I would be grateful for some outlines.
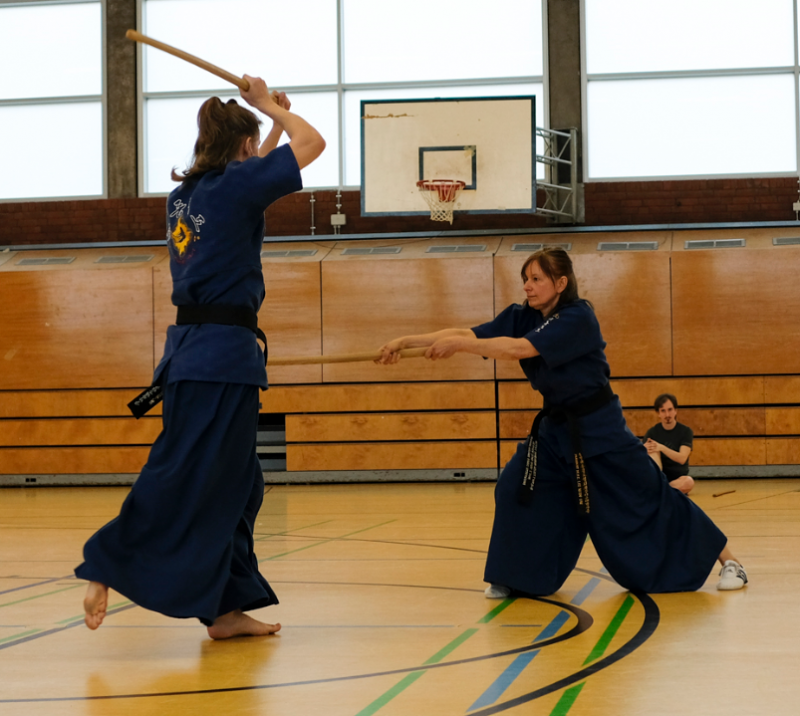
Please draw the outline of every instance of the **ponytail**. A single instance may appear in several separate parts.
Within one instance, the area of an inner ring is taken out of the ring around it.
[[[238,155],[243,141],[260,136],[259,128],[261,121],[249,110],[241,106],[232,98],[225,103],[215,96],[203,103],[197,116],[198,133],[191,165],[183,172],[179,173],[173,168],[171,178],[175,181],[181,182],[190,177],[201,175],[211,170],[222,169]]]

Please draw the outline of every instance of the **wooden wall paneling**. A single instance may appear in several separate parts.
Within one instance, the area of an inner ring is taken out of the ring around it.
[[[764,402],[768,404],[785,403],[800,403],[800,376],[764,376],[765,394]]]
[[[343,256],[344,242],[322,262],[323,352],[329,354],[377,350],[385,342],[403,335],[431,332],[450,327],[470,327],[490,320],[493,316],[493,251],[499,243],[499,237],[486,237],[478,239],[445,239],[434,241],[402,242],[402,253],[393,255]],[[322,379],[326,382],[391,382],[425,380],[485,380],[494,378],[494,363],[472,355],[458,354],[449,359],[435,362],[422,359],[409,359],[392,366],[382,366],[368,363],[324,365]],[[428,254],[425,249],[433,245],[479,243],[488,247],[485,252],[473,254]],[[374,242],[353,242],[359,248],[366,248]]]
[[[142,390],[136,389],[104,390],[64,390],[42,391],[0,391],[0,418],[93,417],[130,417],[131,413],[127,406]],[[148,417],[161,415],[162,404],[158,404],[148,413]]]
[[[492,441],[413,442],[330,444],[297,444],[287,445],[287,471],[367,470],[414,469],[466,469],[495,468],[497,464],[497,442]]]
[[[766,407],[766,435],[800,435],[800,407]]]
[[[175,324],[176,318],[176,308],[172,303],[171,297],[172,291],[172,282],[169,261],[165,261],[153,268],[153,369],[157,366],[163,356],[168,326]]]
[[[432,412],[428,413],[356,413],[321,415],[288,415],[286,419],[286,443],[319,442],[454,440],[494,439],[497,435],[495,412]]]
[[[747,248],[751,249],[772,248],[773,244],[772,240],[776,237],[800,237],[800,229],[793,227],[770,227],[766,228],[750,227],[743,227],[739,228],[711,229],[695,229],[675,231],[673,235],[673,251],[684,251],[686,240],[706,240],[745,239]],[[775,247],[783,250],[793,248],[789,247]],[[694,252],[697,249],[689,249]]]
[[[0,474],[108,474],[112,473],[127,474],[139,473],[146,462],[150,447],[133,447],[115,446],[104,447],[0,448]]]
[[[498,409],[502,411],[505,410],[525,410],[540,409],[543,405],[543,399],[540,393],[532,388],[529,382],[525,381],[508,381],[498,382]]]
[[[13,258],[5,262],[0,262],[0,272],[42,272],[46,273],[63,271],[88,270],[104,271],[108,270],[123,271],[133,271],[148,270],[162,259],[167,249],[160,247],[133,246],[129,247],[105,248],[41,249],[16,252]],[[22,264],[22,260],[33,259],[72,258],[69,264],[57,264],[51,263],[38,265]],[[151,257],[149,261],[137,262],[105,263],[103,260],[130,256]]]
[[[499,437],[501,440],[506,439],[515,439],[520,440],[526,438],[530,431],[534,419],[538,411],[533,410],[529,411],[501,411],[499,414]]]
[[[679,402],[679,406],[764,404],[764,376],[726,377],[715,376],[697,378],[659,378],[647,379],[641,378],[617,380],[612,379],[611,385],[624,407],[648,407],[653,405],[656,398],[663,393],[672,393]]]
[[[768,438],[766,447],[767,453],[767,465],[793,465],[800,464],[800,438],[795,437],[791,438]]]
[[[526,237],[524,243],[572,242],[571,254],[581,296],[593,302],[607,346],[606,353],[614,376],[672,374],[670,319],[670,271],[669,260],[670,232],[633,232],[633,234],[585,235],[562,235]],[[512,304],[524,301],[520,271],[527,255],[512,251],[514,243],[520,243],[519,237],[505,237],[495,260],[495,313]],[[609,240],[622,241],[659,241],[659,251],[607,252],[597,253],[598,242]],[[516,362],[497,361],[498,379],[522,378],[522,372]]]
[[[322,351],[321,280],[321,261],[330,249],[319,245],[302,243],[298,244],[271,244],[264,247],[269,250],[308,249],[318,251],[313,257],[264,259],[263,264],[266,294],[259,316],[259,324],[268,337],[270,355],[277,357],[286,356],[320,356]],[[300,366],[268,367],[269,384],[322,383],[322,365],[317,365]]]
[[[15,257],[21,252],[13,251],[13,252],[7,249],[0,251],[0,266],[10,261]]]
[[[766,437],[748,437],[746,438],[704,438],[696,439],[690,459],[690,464],[699,466],[712,465],[741,465],[745,466],[766,464]]]
[[[495,406],[494,382],[473,382],[382,384],[352,384],[309,386],[278,386],[261,393],[262,412],[275,413],[318,413],[410,411],[437,410],[493,410]]]
[[[0,420],[0,447],[59,446],[100,445],[149,445],[153,443],[160,432],[162,427],[161,417],[146,417],[137,420],[133,418],[93,418]]]
[[[732,408],[725,407],[708,409],[698,408],[679,408],[678,413],[678,421],[690,427],[696,436],[763,436],[767,433],[765,409],[760,407]],[[624,414],[629,427],[634,434],[641,437],[651,427],[660,422],[654,410],[623,410]]]
[[[772,247],[763,249],[737,248],[673,252],[673,316],[675,375],[783,374],[800,372],[800,351],[795,349],[800,343],[800,285],[796,282],[797,267],[800,263],[800,247]]]
[[[520,440],[500,440],[500,449],[499,453],[500,457],[500,468],[502,469],[515,454]]]
[[[152,274],[150,269],[141,267],[79,269],[70,265],[48,270],[24,271],[3,271],[6,267],[0,267],[0,358],[3,362],[0,374],[0,389],[89,388],[143,386],[151,382],[153,346]]]

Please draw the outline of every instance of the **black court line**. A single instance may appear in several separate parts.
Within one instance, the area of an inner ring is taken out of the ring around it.
[[[2,591],[0,591],[0,595],[2,595],[43,585],[70,579],[75,579],[75,575],[68,575],[64,577],[53,578],[42,581],[13,588]]]
[[[645,643],[655,631],[660,621],[660,611],[654,600],[647,593],[629,592],[639,600],[645,610],[645,615],[642,625],[638,631],[631,639],[610,655],[595,662],[586,668],[551,684],[505,702],[477,711],[471,712],[469,716],[490,716],[516,707],[565,688],[585,679],[612,665],[630,654]]]
[[[84,625],[84,621],[82,617],[66,625],[45,630],[16,640],[0,644],[0,650],[6,649],[12,647],[58,633],[75,627]],[[130,604],[106,611],[106,616],[113,615],[136,607],[138,605]],[[0,703],[4,702],[2,699]]]
[[[547,647],[573,638],[583,633],[591,627],[594,620],[588,612],[574,605],[536,596],[535,600],[570,612],[578,619],[574,627],[565,633],[546,640],[499,652],[434,664],[416,665],[399,669],[346,676],[290,682],[186,691],[71,697],[53,697],[34,699],[0,699],[0,703],[31,703],[100,701],[229,693],[236,693],[280,688],[352,681],[385,676],[406,674],[421,670],[433,670],[509,656]],[[298,582],[279,582],[282,583],[304,584],[394,587],[416,589],[436,589],[482,594],[481,590],[423,585],[386,584],[380,583]],[[28,639],[38,638],[38,634],[32,636]]]

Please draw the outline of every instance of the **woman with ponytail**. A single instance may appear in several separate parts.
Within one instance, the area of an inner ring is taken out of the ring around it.
[[[512,594],[542,596],[557,592],[575,567],[588,534],[603,565],[623,588],[648,592],[691,591],[702,587],[717,559],[723,565],[718,590],[741,589],[747,582],[746,574],[727,546],[727,538],[689,498],[671,487],[642,444],[627,428],[619,401],[609,386],[610,370],[604,354],[605,343],[590,302],[580,299],[570,257],[562,248],[546,247],[530,256],[521,269],[526,302],[507,307],[494,320],[473,328],[452,328],[432,333],[395,339],[382,347],[381,363],[396,363],[401,349],[428,346],[426,357],[437,360],[461,351],[495,359],[518,360],[533,388],[541,393],[545,404],[535,419],[528,439],[520,444],[500,476],[495,492],[495,515],[485,572],[487,598],[504,598]]]
[[[255,620],[245,612],[279,603],[276,595],[260,572],[253,548],[253,531],[265,488],[256,450],[260,390],[267,389],[266,359],[258,340],[264,337],[257,325],[257,314],[265,295],[260,255],[264,233],[264,211],[273,201],[302,188],[300,170],[321,155],[325,141],[304,119],[290,112],[290,102],[283,93],[270,93],[263,79],[245,75],[250,87],[240,93],[246,102],[272,120],[274,126],[261,143],[258,117],[232,99],[225,103],[214,97],[202,104],[198,116],[198,135],[190,168],[171,176],[180,183],[166,201],[167,236],[173,285],[172,300],[177,309],[176,325],[169,327],[164,355],[155,372],[153,386],[130,404],[137,418],[163,396],[163,428],[140,475],[123,504],[119,516],[98,531],[84,546],[84,560],[75,574],[89,583],[84,603],[86,625],[96,630],[106,615],[110,587],[138,605],[172,617],[200,619],[212,639],[275,633],[281,626]],[[283,131],[290,137],[287,145],[276,147]]]

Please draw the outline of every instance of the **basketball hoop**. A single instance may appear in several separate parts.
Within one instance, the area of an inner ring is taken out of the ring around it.
[[[464,181],[443,179],[433,179],[431,180],[421,180],[417,182],[417,187],[430,208],[431,212],[431,219],[435,221],[447,221],[452,224],[453,220],[453,210],[457,199],[461,191],[466,185]]]

